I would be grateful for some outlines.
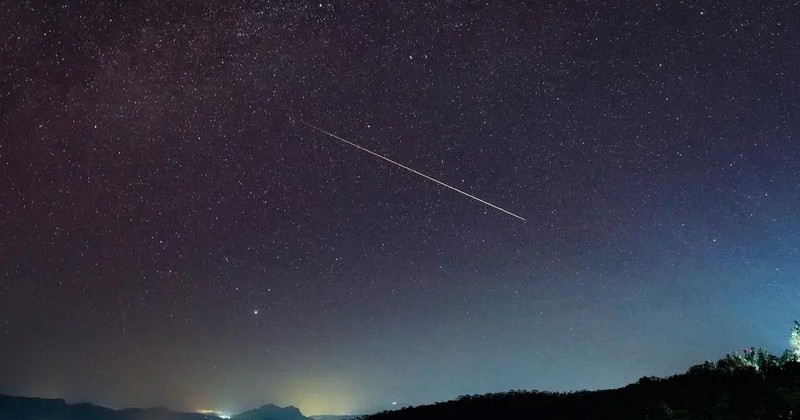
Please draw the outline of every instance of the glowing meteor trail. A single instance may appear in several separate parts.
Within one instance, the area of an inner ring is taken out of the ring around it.
[[[472,195],[431,177],[404,165],[358,145],[338,136],[306,122],[302,120],[298,120],[303,124],[313,129],[373,155],[411,172],[424,178],[455,191],[461,194],[509,215],[518,219],[525,221],[525,219],[500,207]]]

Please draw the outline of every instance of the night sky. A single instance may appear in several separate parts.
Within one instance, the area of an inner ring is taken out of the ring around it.
[[[305,414],[361,412],[390,404],[420,404],[467,394],[514,389],[571,390],[621,386],[647,375],[667,375],[747,346],[784,350],[793,319],[800,318],[800,5],[795,1],[595,1],[326,3],[270,2],[61,1],[2,1],[0,23],[0,393],[89,401],[114,407],[166,405],[174,409],[240,411],[268,402],[297,405]],[[302,125],[301,119],[526,218],[523,222]]]

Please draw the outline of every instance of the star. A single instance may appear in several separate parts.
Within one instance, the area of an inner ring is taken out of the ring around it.
[[[621,9],[607,6],[551,8],[544,2],[513,1],[492,5],[359,8],[356,1],[292,7],[264,2],[213,2],[176,7],[162,1],[134,7],[102,2],[37,2],[36,8],[7,2],[2,13],[14,17],[0,32],[15,39],[3,63],[0,129],[16,142],[0,141],[0,303],[0,375],[5,393],[47,390],[53,397],[195,409],[194,405],[242,412],[269,402],[323,413],[386,406],[386,396],[401,396],[394,408],[458,396],[465,388],[480,392],[533,386],[546,390],[616,387],[633,378],[689,367],[701,351],[675,352],[703,336],[703,358],[730,352],[733,339],[763,338],[756,346],[785,342],[784,321],[796,316],[797,240],[800,236],[800,145],[795,115],[795,0],[764,2],[660,2],[657,10],[642,1]],[[203,372],[210,356],[217,365],[199,393],[191,381],[172,381],[180,371]],[[325,398],[302,395],[269,401],[252,389],[281,390],[299,386]],[[141,355],[162,352],[163,343],[187,353],[179,365]],[[649,360],[632,369],[613,355],[618,347]],[[603,374],[582,375],[588,344]],[[731,338],[732,314],[756,314]],[[63,331],[79,329],[96,338],[89,344]],[[211,337],[220,347],[198,347],[192,337]],[[386,367],[374,360],[391,361],[398,373],[385,380]],[[117,375],[84,374],[107,364]],[[336,377],[338,381],[314,381],[317,373]],[[159,383],[175,384],[160,393]]]

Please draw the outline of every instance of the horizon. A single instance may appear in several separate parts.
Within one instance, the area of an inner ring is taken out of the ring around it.
[[[395,401],[388,403],[374,404],[373,409],[365,410],[356,410],[352,412],[331,412],[309,413],[294,404],[277,404],[271,401],[266,401],[252,407],[230,411],[210,408],[184,409],[174,407],[158,406],[123,406],[119,407],[101,404],[95,401],[77,400],[73,401],[60,397],[50,397],[30,395],[11,395],[0,392],[0,396],[53,400],[61,400],[70,405],[83,404],[90,404],[115,410],[136,409],[166,409],[170,411],[205,414],[212,415],[224,419],[252,410],[270,406],[282,409],[294,408],[299,410],[303,415],[309,417],[336,415],[362,415],[380,412],[386,410],[393,410],[418,405],[428,405],[446,401],[452,401],[464,395],[486,395],[498,392],[502,393],[515,391],[536,392],[550,392],[563,393],[592,392],[619,389],[638,383],[638,380],[615,387],[589,389],[585,388],[566,390],[530,389],[512,389],[497,391],[487,391],[470,394],[455,395],[445,399],[428,401],[424,401],[417,404],[408,404]],[[677,375],[685,374],[691,368],[716,359],[712,357],[686,367],[686,370],[660,376],[650,375],[644,376],[638,379],[655,377],[665,379]],[[754,349],[760,349],[769,350],[762,347],[752,346],[743,348],[745,353]],[[736,354],[740,350],[733,350],[724,355]],[[382,406],[386,408],[374,410],[374,407]],[[787,347],[781,351],[789,351]]]
[[[396,403],[411,405],[509,389],[577,390],[618,388],[646,376],[668,376],[711,357],[753,345],[776,352],[786,347],[787,322],[800,318],[800,33],[795,0],[589,3],[580,0],[488,3],[395,1],[386,3],[225,1],[213,2],[33,1],[0,5],[0,289],[0,392],[88,401],[110,407],[161,406],[179,410],[243,411],[267,402],[319,414],[354,413]]]

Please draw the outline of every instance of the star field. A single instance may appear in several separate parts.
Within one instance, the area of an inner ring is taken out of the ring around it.
[[[152,405],[237,412],[268,402],[297,405],[306,413],[356,413],[391,404],[421,404],[465,394],[522,388],[558,390],[621,386],[647,375],[666,375],[746,345],[782,349],[791,320],[800,316],[800,31],[800,3],[793,1],[572,2],[322,2],[17,1],[0,7],[0,393],[66,398],[115,406]],[[303,126],[301,119],[525,217],[523,223]]]

